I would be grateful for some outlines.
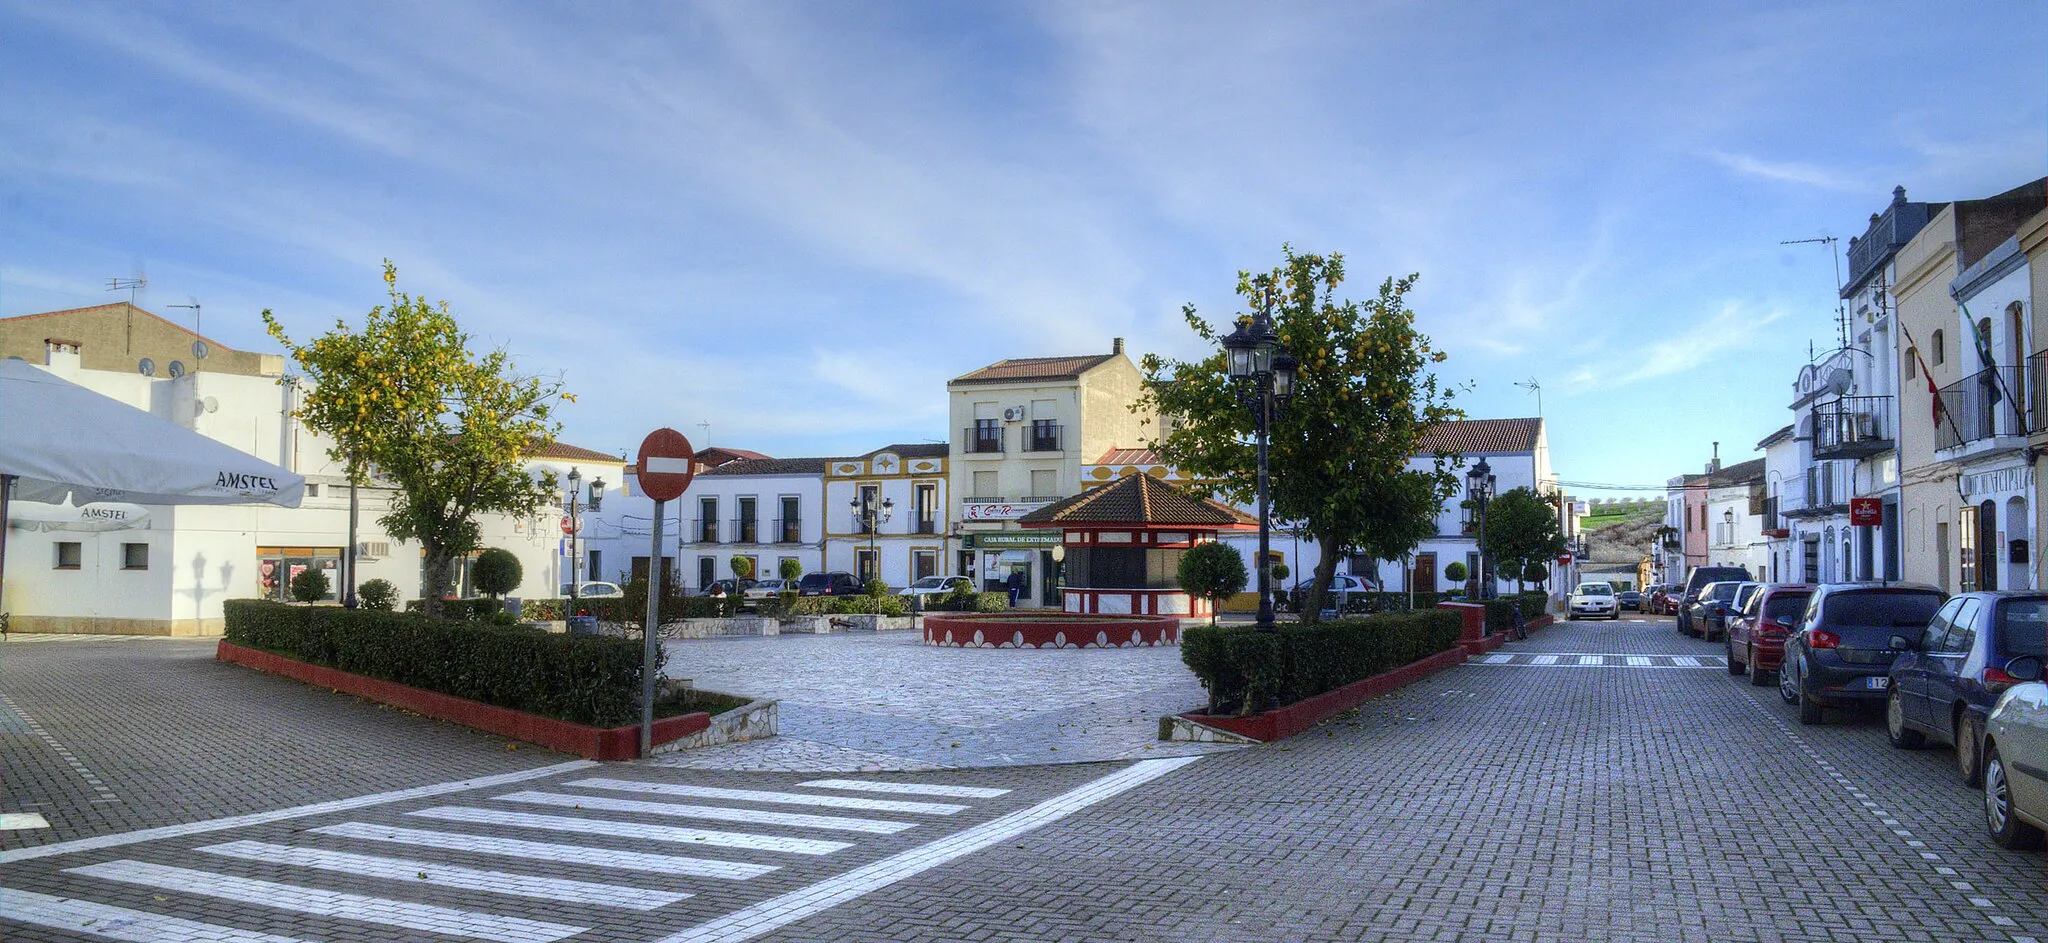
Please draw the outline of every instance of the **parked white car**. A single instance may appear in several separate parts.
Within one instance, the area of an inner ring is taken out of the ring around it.
[[[1619,619],[1619,606],[1612,584],[1605,582],[1586,582],[1578,585],[1570,597],[1570,610],[1573,618],[1586,618],[1602,616],[1612,619]]]
[[[786,589],[793,592],[797,589],[794,581],[785,581],[781,579],[764,579],[756,582],[742,592],[743,605],[752,605],[777,596]]]
[[[581,598],[594,598],[623,596],[623,590],[615,584],[607,582],[586,582],[579,585],[577,595]],[[566,583],[561,585],[560,596],[566,598],[570,596],[571,585]]]
[[[1980,754],[1984,764],[1984,804],[1987,833],[1994,842],[2006,848],[2037,848],[2042,844],[2044,828],[2048,828],[2048,759],[2048,684],[2042,683],[2042,657],[2029,655],[2010,659],[2002,673],[2017,682],[2003,694],[1987,720]]]

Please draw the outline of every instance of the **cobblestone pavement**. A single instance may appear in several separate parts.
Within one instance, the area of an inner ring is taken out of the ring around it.
[[[213,660],[214,639],[75,638],[15,635],[0,645],[0,811],[38,813],[50,821],[51,829],[0,832],[0,849],[308,803],[558,763],[569,757],[444,723]]]
[[[1893,751],[1873,717],[1846,713],[1824,728],[1800,727],[1771,690],[1725,675],[1718,646],[1676,636],[1667,619],[1553,626],[1480,662],[1448,670],[1282,744],[1177,759],[850,774],[574,763],[538,756],[488,782],[449,783],[310,808],[267,807],[262,817],[0,850],[0,937],[11,940],[591,940],[595,941],[840,940],[1960,941],[2048,941],[2042,856],[2000,851],[1980,837],[1976,797],[1956,784],[1946,751]],[[880,762],[847,746],[792,740],[791,761]],[[1002,730],[972,713],[948,716],[960,730]]]
[[[1122,649],[969,649],[923,645],[915,632],[669,641],[665,673],[709,690],[779,699],[779,735],[774,741],[699,751],[662,762],[719,768],[897,770],[1092,761],[1213,753],[1237,748],[1211,744],[1166,744],[1156,741],[1158,718],[1203,706],[1207,695],[1182,662],[1178,646]]]

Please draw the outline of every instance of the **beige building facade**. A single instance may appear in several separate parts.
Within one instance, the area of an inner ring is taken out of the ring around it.
[[[1013,573],[1022,573],[1028,587],[1018,601],[1025,606],[1058,606],[1057,567],[1063,553],[1057,532],[1022,529],[1016,522],[1024,514],[1082,490],[1082,465],[1116,447],[1149,442],[1158,434],[1156,418],[1131,411],[1142,394],[1142,376],[1117,337],[1107,354],[1003,360],[951,380],[948,386],[951,443],[948,458],[957,557],[951,571],[973,577],[985,588],[1000,589]]]
[[[201,336],[192,330],[139,307],[123,302],[0,319],[0,359],[17,357],[31,363],[42,363],[47,342],[60,340],[80,349],[80,367],[85,370],[135,373],[140,376],[175,379],[189,373],[214,372],[245,376],[281,376],[285,369],[282,355],[238,351]]]

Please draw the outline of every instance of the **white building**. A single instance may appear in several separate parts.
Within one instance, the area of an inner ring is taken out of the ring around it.
[[[851,572],[863,582],[876,578],[899,588],[920,577],[953,574],[948,548],[950,540],[949,445],[945,443],[894,444],[860,456],[828,461],[824,479],[825,569]]]
[[[829,507],[824,503],[824,477],[830,458],[759,458],[734,459],[712,467],[698,467],[685,494],[664,509],[663,565],[665,586],[679,577],[686,591],[701,592],[716,580],[732,578],[732,558],[745,557],[753,561],[756,578],[775,578],[784,559],[794,559],[805,573],[826,570],[824,546]],[[619,583],[645,573],[650,558],[653,501],[645,496],[629,473],[626,493],[608,500],[585,534],[585,542],[602,578]]]
[[[64,379],[161,417],[307,477],[306,498],[299,509],[264,506],[133,506],[117,516],[82,519],[57,507],[17,501],[12,508],[4,591],[0,604],[14,631],[175,635],[219,634],[224,599],[287,596],[291,577],[308,568],[329,573],[332,598],[341,592],[339,573],[348,532],[348,486],[339,466],[328,458],[329,442],[291,416],[304,393],[300,381],[280,376],[282,358],[248,358],[209,342],[208,357],[173,378],[153,371],[86,368],[81,342],[51,336],[44,347],[43,368]],[[481,515],[482,545],[510,550],[521,560],[525,579],[513,596],[553,595],[562,559],[556,555],[561,533],[552,511],[527,516]],[[388,508],[390,489],[368,485],[360,489],[357,584],[379,578],[395,584],[402,599],[418,598],[422,581],[421,547],[389,537],[377,522]],[[590,475],[610,456],[557,444],[534,456],[534,471],[579,461]],[[64,329],[68,311],[7,320],[45,319],[52,334]],[[216,354],[222,364],[260,363],[248,373],[208,368]],[[184,330],[157,318],[147,325],[160,334]],[[465,589],[466,567],[458,566],[457,588]],[[187,344],[199,337],[186,330]]]

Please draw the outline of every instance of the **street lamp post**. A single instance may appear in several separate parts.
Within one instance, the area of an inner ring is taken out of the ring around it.
[[[582,478],[579,469],[572,467],[566,477],[569,486],[564,504],[568,513],[571,563],[569,591],[570,603],[568,615],[578,615],[577,605],[580,599],[580,512],[583,499],[581,484]],[[587,502],[588,510],[599,511],[605,487],[603,479],[593,479],[589,487]]]
[[[1493,598],[1495,589],[1491,585],[1489,562],[1485,547],[1486,510],[1498,481],[1483,456],[1466,474],[1468,495],[1476,515],[1477,525],[1477,542],[1479,553],[1478,594],[1481,599]]]
[[[1735,516],[1732,508],[1724,511],[1724,523],[1726,527],[1724,542],[1729,549],[1727,551],[1732,557],[1736,541],[1734,532]]]
[[[893,499],[886,498],[877,506],[863,500],[858,494],[849,503],[856,527],[862,529],[867,533],[871,560],[875,568],[873,575],[863,574],[863,591],[869,579],[879,579],[880,565],[876,542],[879,526],[889,521],[893,512]]]
[[[1240,403],[1250,408],[1254,416],[1257,463],[1256,479],[1259,533],[1255,565],[1258,596],[1256,627],[1262,631],[1276,631],[1270,585],[1269,441],[1272,422],[1283,415],[1293,394],[1297,361],[1280,343],[1269,313],[1270,295],[1257,314],[1220,341],[1227,354],[1227,370]]]

